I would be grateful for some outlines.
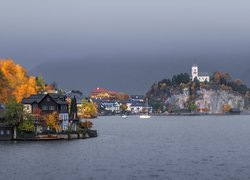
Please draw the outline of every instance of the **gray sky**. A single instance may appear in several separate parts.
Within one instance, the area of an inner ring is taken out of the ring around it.
[[[57,81],[66,88],[76,88],[86,91],[99,85],[117,89],[127,91],[131,93],[144,93],[153,82],[169,76],[176,72],[188,71],[193,62],[193,57],[204,71],[212,72],[219,69],[231,72],[235,77],[240,78],[250,85],[250,0],[244,0],[147,0],[104,0],[52,0],[43,0],[39,1],[29,0],[16,1],[6,0],[0,0],[0,57],[11,57],[18,63],[26,67],[33,73],[43,74],[48,81]],[[75,70],[72,64],[76,66],[77,72],[89,66],[93,66],[92,71],[82,70],[81,76],[88,76],[87,72],[97,74],[91,82],[76,81],[74,85],[71,80]],[[120,69],[122,73],[117,70],[116,74],[123,74],[126,78],[125,83],[118,86],[121,77],[114,78],[112,73],[113,69]],[[137,81],[150,74],[150,78],[145,78],[139,86]],[[100,61],[106,65],[105,74],[101,68]],[[112,81],[104,80],[99,80],[103,77],[113,77]],[[62,79],[61,72],[67,72],[67,76]],[[136,68],[132,71],[130,67],[136,63]],[[48,72],[48,66],[53,66],[57,65]],[[120,62],[129,69],[121,68]],[[149,68],[154,67],[154,72]],[[143,69],[139,66],[143,64]],[[142,75],[139,79],[138,74]]]

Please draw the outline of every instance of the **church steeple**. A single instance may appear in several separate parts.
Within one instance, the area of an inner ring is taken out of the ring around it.
[[[192,67],[192,80],[193,82],[196,77],[198,78],[198,68],[197,64],[194,64]]]

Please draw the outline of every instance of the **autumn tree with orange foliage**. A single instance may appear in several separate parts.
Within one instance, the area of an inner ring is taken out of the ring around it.
[[[14,63],[13,60],[9,59],[0,59],[0,102],[7,104],[11,99],[15,99],[17,102],[21,102],[22,98],[28,97],[32,94],[36,94],[38,90],[38,88],[36,82],[36,78],[32,76],[28,76],[26,69],[25,69],[19,65]]]
[[[226,73],[218,71],[214,73],[213,77],[213,81],[217,83],[224,83],[224,81],[229,81],[227,82],[232,81],[232,79],[230,75],[228,74],[230,73]]]
[[[228,104],[224,104],[223,107],[223,112],[226,113],[230,111],[231,110],[231,106]]]
[[[51,129],[49,130],[54,130],[59,131],[61,129],[60,125],[61,121],[57,112],[53,112],[49,114],[46,116],[46,120],[45,118],[47,128]]]

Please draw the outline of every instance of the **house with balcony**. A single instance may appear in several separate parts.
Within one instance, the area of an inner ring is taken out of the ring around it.
[[[34,94],[36,95],[31,95],[31,96],[22,100],[22,104],[24,105],[24,110],[29,113],[36,115],[38,113],[36,112],[41,112],[43,114],[49,114],[53,112],[57,112],[59,116],[59,117],[62,121],[62,122],[61,126],[63,130],[67,130],[68,128],[69,122],[69,118],[68,103],[66,99],[66,96],[61,94]]]

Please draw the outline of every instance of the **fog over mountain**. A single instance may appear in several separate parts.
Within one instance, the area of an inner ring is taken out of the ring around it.
[[[47,62],[40,65],[30,71],[31,74],[38,75],[43,75],[45,80],[48,82],[56,81],[60,87],[66,90],[77,89],[82,90],[87,96],[91,90],[97,87],[102,87],[132,94],[145,94],[152,84],[164,78],[170,78],[175,74],[183,72],[188,72],[189,74],[193,63],[198,63],[201,72],[207,72],[212,75],[212,73],[218,70],[228,72],[235,78],[240,78],[245,83],[250,84],[250,60],[246,57],[236,55],[228,57],[212,56],[197,56],[196,59],[186,56],[178,56],[178,55],[169,57],[165,56],[156,56],[133,56],[135,57],[128,56],[116,57],[112,56],[108,58],[88,57],[84,59]]]

